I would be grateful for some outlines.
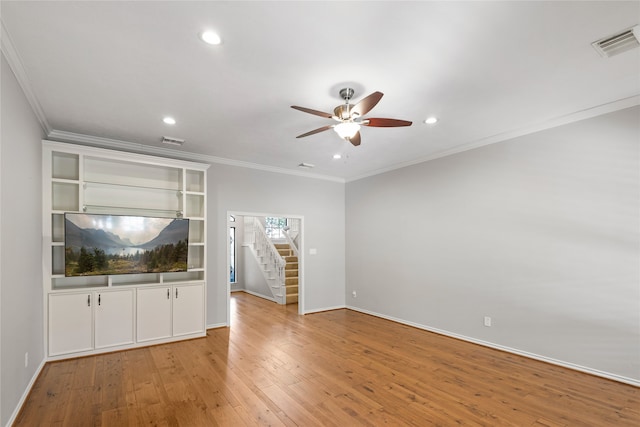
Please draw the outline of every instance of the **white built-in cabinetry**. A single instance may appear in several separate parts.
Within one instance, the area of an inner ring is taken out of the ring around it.
[[[137,288],[137,336],[138,342],[152,341],[159,339],[189,335],[196,333],[200,330],[200,326],[204,320],[204,312],[200,303],[204,297],[203,288],[195,284],[184,284],[171,286],[141,288]]]
[[[43,141],[43,255],[45,269],[43,283],[48,356],[52,359],[83,355],[202,336],[206,334],[206,171],[209,165],[191,162],[48,141]],[[189,219],[188,268],[185,272],[132,274],[108,276],[87,276],[65,277],[64,212],[77,212],[148,216]]]
[[[49,314],[48,318],[49,326],[49,355],[53,356],[62,354],[75,353],[110,347],[134,344],[134,289],[126,289],[125,290],[75,293],[71,292],[50,293],[48,302]]]

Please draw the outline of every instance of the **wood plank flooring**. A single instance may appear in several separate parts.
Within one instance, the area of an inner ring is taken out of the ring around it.
[[[630,386],[446,337],[348,310],[337,310],[298,317],[296,305],[283,306],[243,293],[233,293],[232,298],[232,327],[208,330],[206,338],[51,363],[45,366],[14,426],[254,426],[259,425],[282,426],[452,426],[640,426],[640,389]]]

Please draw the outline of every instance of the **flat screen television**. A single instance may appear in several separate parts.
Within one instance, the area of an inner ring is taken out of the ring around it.
[[[168,218],[80,213],[65,213],[64,241],[65,247],[65,276],[115,275],[124,274],[172,272],[187,271],[189,220],[181,218]]]

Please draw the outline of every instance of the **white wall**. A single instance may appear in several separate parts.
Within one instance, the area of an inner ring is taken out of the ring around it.
[[[219,164],[212,164],[208,171],[207,236],[208,240],[207,273],[208,280],[207,323],[210,327],[227,323],[227,223],[226,218],[227,212],[266,213],[282,216],[304,216],[304,247],[317,249],[317,255],[304,255],[304,311],[313,311],[344,306],[345,272],[345,187],[343,183],[315,179]]]
[[[244,261],[243,268],[241,272],[244,279],[243,283],[244,283],[243,289],[253,294],[264,297],[271,300],[274,300],[273,294],[269,287],[269,284],[265,278],[262,269],[255,256],[251,247],[247,246],[242,246],[241,251]]]
[[[347,304],[358,309],[581,367],[640,384],[640,202],[639,170],[640,106],[352,182],[346,185]],[[492,316],[493,327],[483,327],[483,316]],[[350,296],[357,289],[357,299]]]
[[[41,199],[41,140],[43,136],[40,126],[3,55],[1,55],[1,94],[0,173],[0,203],[1,207],[0,224],[1,247],[0,270],[1,305],[0,368],[0,425],[6,425],[16,408],[44,357],[43,340],[43,321],[41,231],[42,216]],[[29,352],[29,366],[24,368],[25,352]]]

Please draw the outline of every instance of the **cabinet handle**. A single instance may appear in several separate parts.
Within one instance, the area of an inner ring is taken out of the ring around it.
[[[178,296],[178,288],[176,288],[175,292],[176,294],[175,296],[177,300]]]
[[[98,300],[98,304],[100,307],[101,303],[101,294],[99,294]]]
[[[90,299],[90,295],[89,293],[87,301],[87,305],[90,307],[91,304],[89,303],[91,302]]]
[[[170,289],[167,289],[167,299],[170,299]]]

